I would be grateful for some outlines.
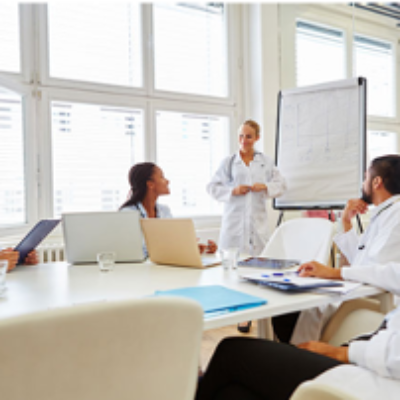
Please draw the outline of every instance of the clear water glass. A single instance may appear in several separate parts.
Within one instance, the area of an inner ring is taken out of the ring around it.
[[[219,252],[221,260],[221,263],[224,269],[228,270],[237,268],[237,263],[239,255],[239,248],[233,247],[234,248],[222,249]]]
[[[8,261],[6,260],[0,260],[0,295],[2,295],[6,290],[6,276],[8,268]]]
[[[102,272],[108,272],[113,270],[114,269],[116,254],[115,256],[115,252],[102,252],[97,254],[97,258],[99,269]]]

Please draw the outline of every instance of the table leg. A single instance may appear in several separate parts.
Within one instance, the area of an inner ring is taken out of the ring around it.
[[[257,321],[257,336],[260,338],[272,340],[274,339],[274,335],[271,320],[271,318],[264,318],[266,319],[261,319]]]

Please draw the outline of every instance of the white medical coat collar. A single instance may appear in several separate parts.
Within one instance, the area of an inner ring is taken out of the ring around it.
[[[393,203],[400,201],[400,195],[394,195],[389,198],[374,208],[371,212],[371,220],[375,218],[382,212],[387,208],[391,207]]]
[[[254,150],[254,154],[252,162],[257,162],[262,161],[261,157],[262,153],[256,150]],[[236,156],[234,160],[235,163],[240,163],[243,161],[240,154],[240,150],[238,150],[235,154]]]

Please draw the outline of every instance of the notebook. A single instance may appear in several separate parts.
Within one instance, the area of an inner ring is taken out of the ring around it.
[[[213,266],[220,264],[220,260],[213,255],[202,257],[199,250],[194,225],[192,219],[180,219],[176,218],[170,219],[150,218],[140,220],[145,239],[150,259],[153,263],[166,265],[170,265],[197,268],[203,268]]]
[[[212,285],[210,286],[200,286],[183,288],[165,291],[159,291],[155,293],[155,296],[175,296],[192,299],[200,303],[204,311],[206,317],[210,317],[218,315],[247,309],[263,305],[268,302],[264,299],[218,285]]]

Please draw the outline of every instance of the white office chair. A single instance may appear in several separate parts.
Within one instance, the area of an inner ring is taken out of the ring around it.
[[[318,218],[299,218],[284,222],[276,229],[268,242],[261,255],[262,256],[274,258],[297,259],[303,262],[314,260],[326,264],[328,263],[334,230],[334,226],[332,222],[326,219]]]
[[[199,352],[202,334],[203,312],[198,304],[190,300],[162,298],[106,303],[57,309],[0,321],[0,398],[10,400],[161,400],[193,400],[197,379]]]
[[[290,398],[290,400],[360,400],[351,395],[336,388],[325,384],[319,383],[312,381],[307,381],[300,385],[293,394]]]

